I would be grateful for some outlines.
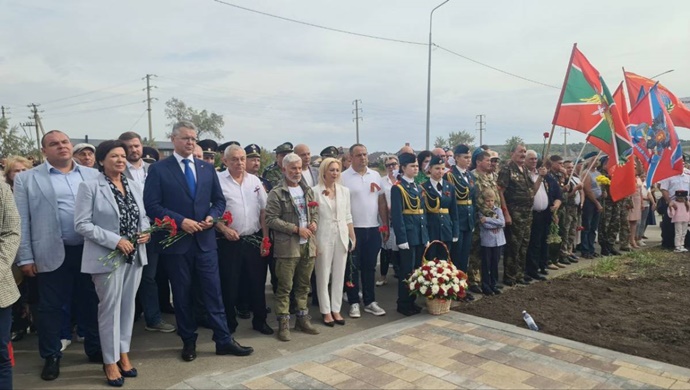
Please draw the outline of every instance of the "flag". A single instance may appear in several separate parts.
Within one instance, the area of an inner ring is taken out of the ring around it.
[[[649,157],[646,152],[646,148],[639,145],[641,140],[639,138],[635,138],[632,133],[632,127],[630,123],[630,118],[624,93],[623,82],[621,82],[613,95],[614,100],[619,108],[622,119],[631,138],[631,142],[633,147],[633,153],[640,161],[646,171],[648,168]],[[642,95],[638,97],[637,102],[639,102],[644,96],[643,92]]]
[[[619,110],[614,99],[600,74],[574,45],[564,84],[552,123],[561,126],[587,134],[587,140],[609,156],[608,170],[611,175],[611,195],[614,201],[621,199],[635,192],[634,163],[630,158],[632,154],[632,144]]]
[[[630,124],[629,129],[636,149],[645,155],[647,163],[647,173],[646,186],[648,187],[666,178],[681,174],[683,170],[683,161],[680,143],[672,121],[658,89],[658,85],[654,84],[630,113]]]
[[[690,128],[690,109],[685,106],[677,97],[661,84],[658,84],[658,95],[661,100],[660,101],[664,104],[669,115],[674,124],[681,127]],[[648,89],[655,85],[655,81],[631,72],[624,71],[625,79],[628,90],[629,96],[632,96],[637,93],[642,88]]]

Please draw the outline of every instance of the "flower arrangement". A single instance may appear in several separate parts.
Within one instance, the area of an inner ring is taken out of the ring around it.
[[[607,177],[603,175],[597,175],[595,179],[596,183],[600,186],[610,186],[611,182],[611,180]]]
[[[187,235],[188,233],[184,231],[178,231],[175,221],[166,216],[162,221],[165,221],[167,217],[169,224],[170,222],[175,229],[171,229],[170,235],[161,241],[160,243],[164,249],[174,244],[181,239]],[[224,221],[226,225],[232,224],[233,219],[232,215],[229,211],[225,211],[221,217],[213,218],[211,222],[214,224],[219,222]],[[156,223],[160,220],[156,219]]]
[[[467,275],[456,267],[451,261],[433,259],[435,260],[424,261],[421,267],[417,268],[405,281],[406,284],[411,294],[425,297],[430,300],[436,299],[443,300],[458,300],[464,298],[467,285],[466,281]]]
[[[549,228],[549,233],[546,240],[546,244],[560,244],[562,240],[559,233],[560,231],[557,219],[555,210],[552,214],[552,219]]]

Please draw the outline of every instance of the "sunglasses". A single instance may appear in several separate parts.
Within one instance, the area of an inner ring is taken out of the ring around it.
[[[398,166],[398,163],[389,163],[384,165],[386,166],[384,167],[393,167]]]

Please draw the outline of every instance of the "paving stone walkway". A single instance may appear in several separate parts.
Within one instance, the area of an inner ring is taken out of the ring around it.
[[[176,389],[227,388],[256,389],[414,389],[449,389],[458,388],[481,389],[649,389],[661,388],[690,389],[690,369],[608,350],[497,322],[454,312],[441,316],[420,315],[397,321],[307,349],[291,355],[268,361],[233,372],[193,377],[172,387]]]

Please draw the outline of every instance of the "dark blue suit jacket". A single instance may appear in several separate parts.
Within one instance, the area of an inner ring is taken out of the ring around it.
[[[457,207],[455,195],[455,189],[447,180],[443,180],[442,195],[439,195],[437,191],[433,186],[430,180],[426,180],[422,185],[426,197],[425,201],[428,221],[427,223],[430,241],[437,240],[447,242],[451,242],[453,238],[459,238],[459,227]],[[447,209],[449,213],[434,213],[433,208],[438,208]]]
[[[457,204],[458,218],[458,223],[459,231],[473,231],[475,224],[474,215],[475,213],[473,204],[476,194],[474,175],[468,170],[469,181],[462,175],[456,166],[453,166],[451,170],[444,175],[444,180],[447,181],[455,187],[456,191],[456,201],[465,203],[461,205]]]
[[[426,223],[426,216],[424,200],[421,189],[418,185],[402,180],[402,183],[395,185],[391,188],[391,223],[394,230],[397,244],[409,243],[410,247],[421,245],[425,245],[429,240]],[[422,213],[413,215],[402,213],[406,208],[402,193],[404,190],[410,197],[414,198],[418,197],[419,201],[418,207],[422,210]]]
[[[168,216],[175,220],[180,231],[183,218],[188,218],[197,221],[202,221],[208,216],[218,218],[224,213],[226,202],[214,166],[198,159],[194,159],[196,174],[196,197],[192,197],[184,175],[180,166],[173,155],[150,166],[144,188],[144,202],[147,215],[152,219]],[[188,252],[194,243],[204,252],[216,250],[217,246],[214,229],[208,229],[193,235],[188,235],[164,250],[158,243],[164,238],[163,231],[151,238],[156,252],[166,254],[183,254]]]

